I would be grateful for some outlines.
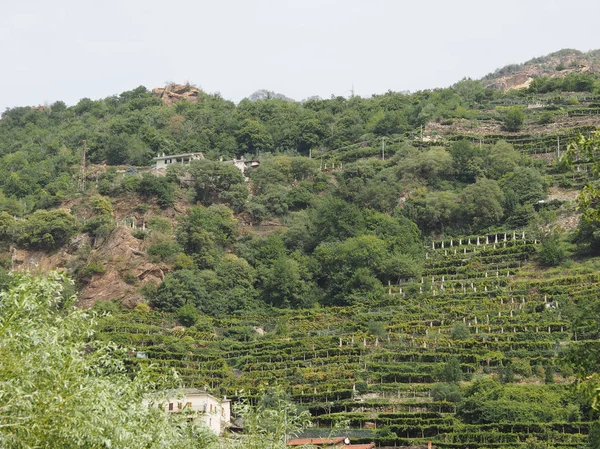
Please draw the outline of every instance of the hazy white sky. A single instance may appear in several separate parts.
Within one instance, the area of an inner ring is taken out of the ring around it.
[[[517,63],[564,48],[574,48],[584,51],[600,47],[600,28],[596,23],[600,10],[600,2],[592,0],[503,0],[499,2],[480,0],[217,0],[101,0],[0,0],[0,78],[2,85],[0,96],[0,112],[9,107],[50,103],[61,99],[71,105],[84,97],[98,99],[143,85],[149,88],[164,86],[166,82],[192,82],[208,92],[220,92],[223,97],[237,101],[262,88],[276,91],[296,99],[317,95],[328,99],[332,94],[347,96],[353,84],[357,95],[448,86],[466,76],[478,78],[508,63]]]

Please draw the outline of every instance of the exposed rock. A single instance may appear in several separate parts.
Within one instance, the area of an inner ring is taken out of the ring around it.
[[[178,84],[170,84],[163,88],[156,88],[152,90],[152,94],[160,98],[164,104],[168,106],[176,103],[184,99],[192,103],[197,103],[200,95],[200,90],[197,88],[189,84],[182,85]]]
[[[261,89],[256,91],[247,98],[251,101],[257,101],[273,99],[279,99],[290,102],[295,102],[295,100],[284,95],[279,93],[276,93],[272,91],[264,89]]]
[[[497,70],[483,78],[486,87],[506,90],[527,88],[534,78],[543,76],[554,77],[563,77],[569,74],[575,73],[596,72],[600,69],[600,62],[598,58],[597,51],[593,51],[586,53],[582,53],[578,51],[566,49],[539,58],[535,58],[522,64],[514,65],[510,65]]]
[[[142,298],[136,289],[149,282],[157,284],[163,280],[168,269],[167,265],[148,262],[142,246],[144,242],[132,236],[130,228],[121,226],[116,228],[106,241],[102,242],[96,250],[91,250],[92,242],[87,234],[81,234],[74,237],[70,242],[57,252],[52,253],[13,248],[10,251],[14,271],[31,271],[35,273],[57,269],[61,269],[69,272],[77,265],[81,266],[93,259],[102,261],[105,272],[93,275],[80,291],[78,305],[85,308],[90,308],[97,300],[121,300],[126,307],[133,307]]]
[[[93,255],[99,260],[105,261],[105,273],[94,275],[89,282],[81,291],[79,297],[79,304],[83,307],[91,307],[96,300],[121,300],[126,307],[134,307],[141,297],[137,290],[138,287],[149,282],[157,284],[163,280],[168,269],[167,265],[148,262],[142,247],[143,242],[135,238],[131,233],[131,228],[120,226],[115,229],[106,242],[102,244]],[[129,281],[134,280],[136,285],[130,285],[123,278],[126,273]]]

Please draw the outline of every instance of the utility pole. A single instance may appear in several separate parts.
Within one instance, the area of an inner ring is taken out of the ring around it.
[[[85,191],[86,163],[86,140],[82,141],[83,146],[83,150],[81,168],[79,187],[80,192],[81,191]]]
[[[385,160],[385,137],[382,137],[382,160]]]

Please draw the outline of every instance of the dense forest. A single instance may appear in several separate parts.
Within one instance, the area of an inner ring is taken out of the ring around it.
[[[480,80],[463,79],[451,87],[417,92],[295,102],[273,99],[233,103],[189,85],[178,87],[196,98],[168,104],[144,86],[104,99],[8,109],[0,119],[0,282],[5,298],[18,298],[19,283],[36,292],[36,280],[14,274],[36,266],[65,270],[76,282],[51,285],[51,299],[30,307],[59,315],[76,301],[100,314],[92,325],[100,345],[143,348],[150,360],[132,360],[122,353],[123,366],[106,370],[124,390],[131,388],[122,374],[140,369],[158,386],[200,387],[260,406],[266,387],[276,385],[280,394],[311,412],[314,421],[307,434],[327,435],[338,431],[380,446],[413,445],[432,440],[440,447],[575,447],[600,444],[594,389],[598,382],[598,252],[600,248],[599,170],[600,79],[594,71],[580,70],[581,60],[595,55],[564,51],[525,64],[554,64],[552,73],[532,77],[527,87],[507,91],[487,86],[493,76]],[[204,157],[187,165],[172,164],[163,174],[153,169],[153,157],[162,154],[202,153]],[[242,172],[229,161],[241,157],[261,163]],[[102,362],[77,360],[80,371],[97,370]],[[118,288],[95,302],[103,281]],[[161,422],[159,417],[140,414],[139,424]],[[506,77],[524,68],[518,65],[492,75]],[[179,372],[179,381],[163,379],[171,367]],[[0,307],[11,311],[18,302],[11,299]],[[14,340],[0,351],[12,351],[19,346]]]

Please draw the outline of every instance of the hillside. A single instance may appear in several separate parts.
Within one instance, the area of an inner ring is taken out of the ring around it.
[[[280,98],[244,100],[237,105],[190,85],[171,85],[151,92],[143,87],[98,101],[83,99],[71,108],[60,102],[44,108],[16,108],[5,112],[0,121],[0,198],[1,286],[11,283],[7,271],[63,269],[73,276],[80,306],[112,314],[98,319],[98,335],[148,356],[124,358],[129,369],[148,364],[155,378],[176,368],[183,385],[255,401],[266,386],[279,385],[314,416],[305,436],[352,435],[353,441],[376,442],[379,447],[416,446],[432,441],[438,447],[578,447],[596,441],[598,414],[571,384],[598,371],[597,343],[600,225],[597,190],[583,188],[597,179],[596,131],[600,125],[600,90],[596,52],[563,51],[499,70],[480,81],[464,79],[448,89],[290,103]],[[160,155],[203,154],[188,165],[172,163],[164,174],[152,169],[153,157]],[[242,157],[257,163],[243,173],[232,163]],[[511,89],[523,75],[532,80],[520,89]]]
[[[532,59],[522,64],[512,64],[499,69],[485,76],[482,80],[486,87],[506,90],[525,88],[537,77],[563,77],[570,74],[579,73],[597,73],[600,68],[599,51],[593,50],[586,53],[571,49],[564,49],[545,56]]]

